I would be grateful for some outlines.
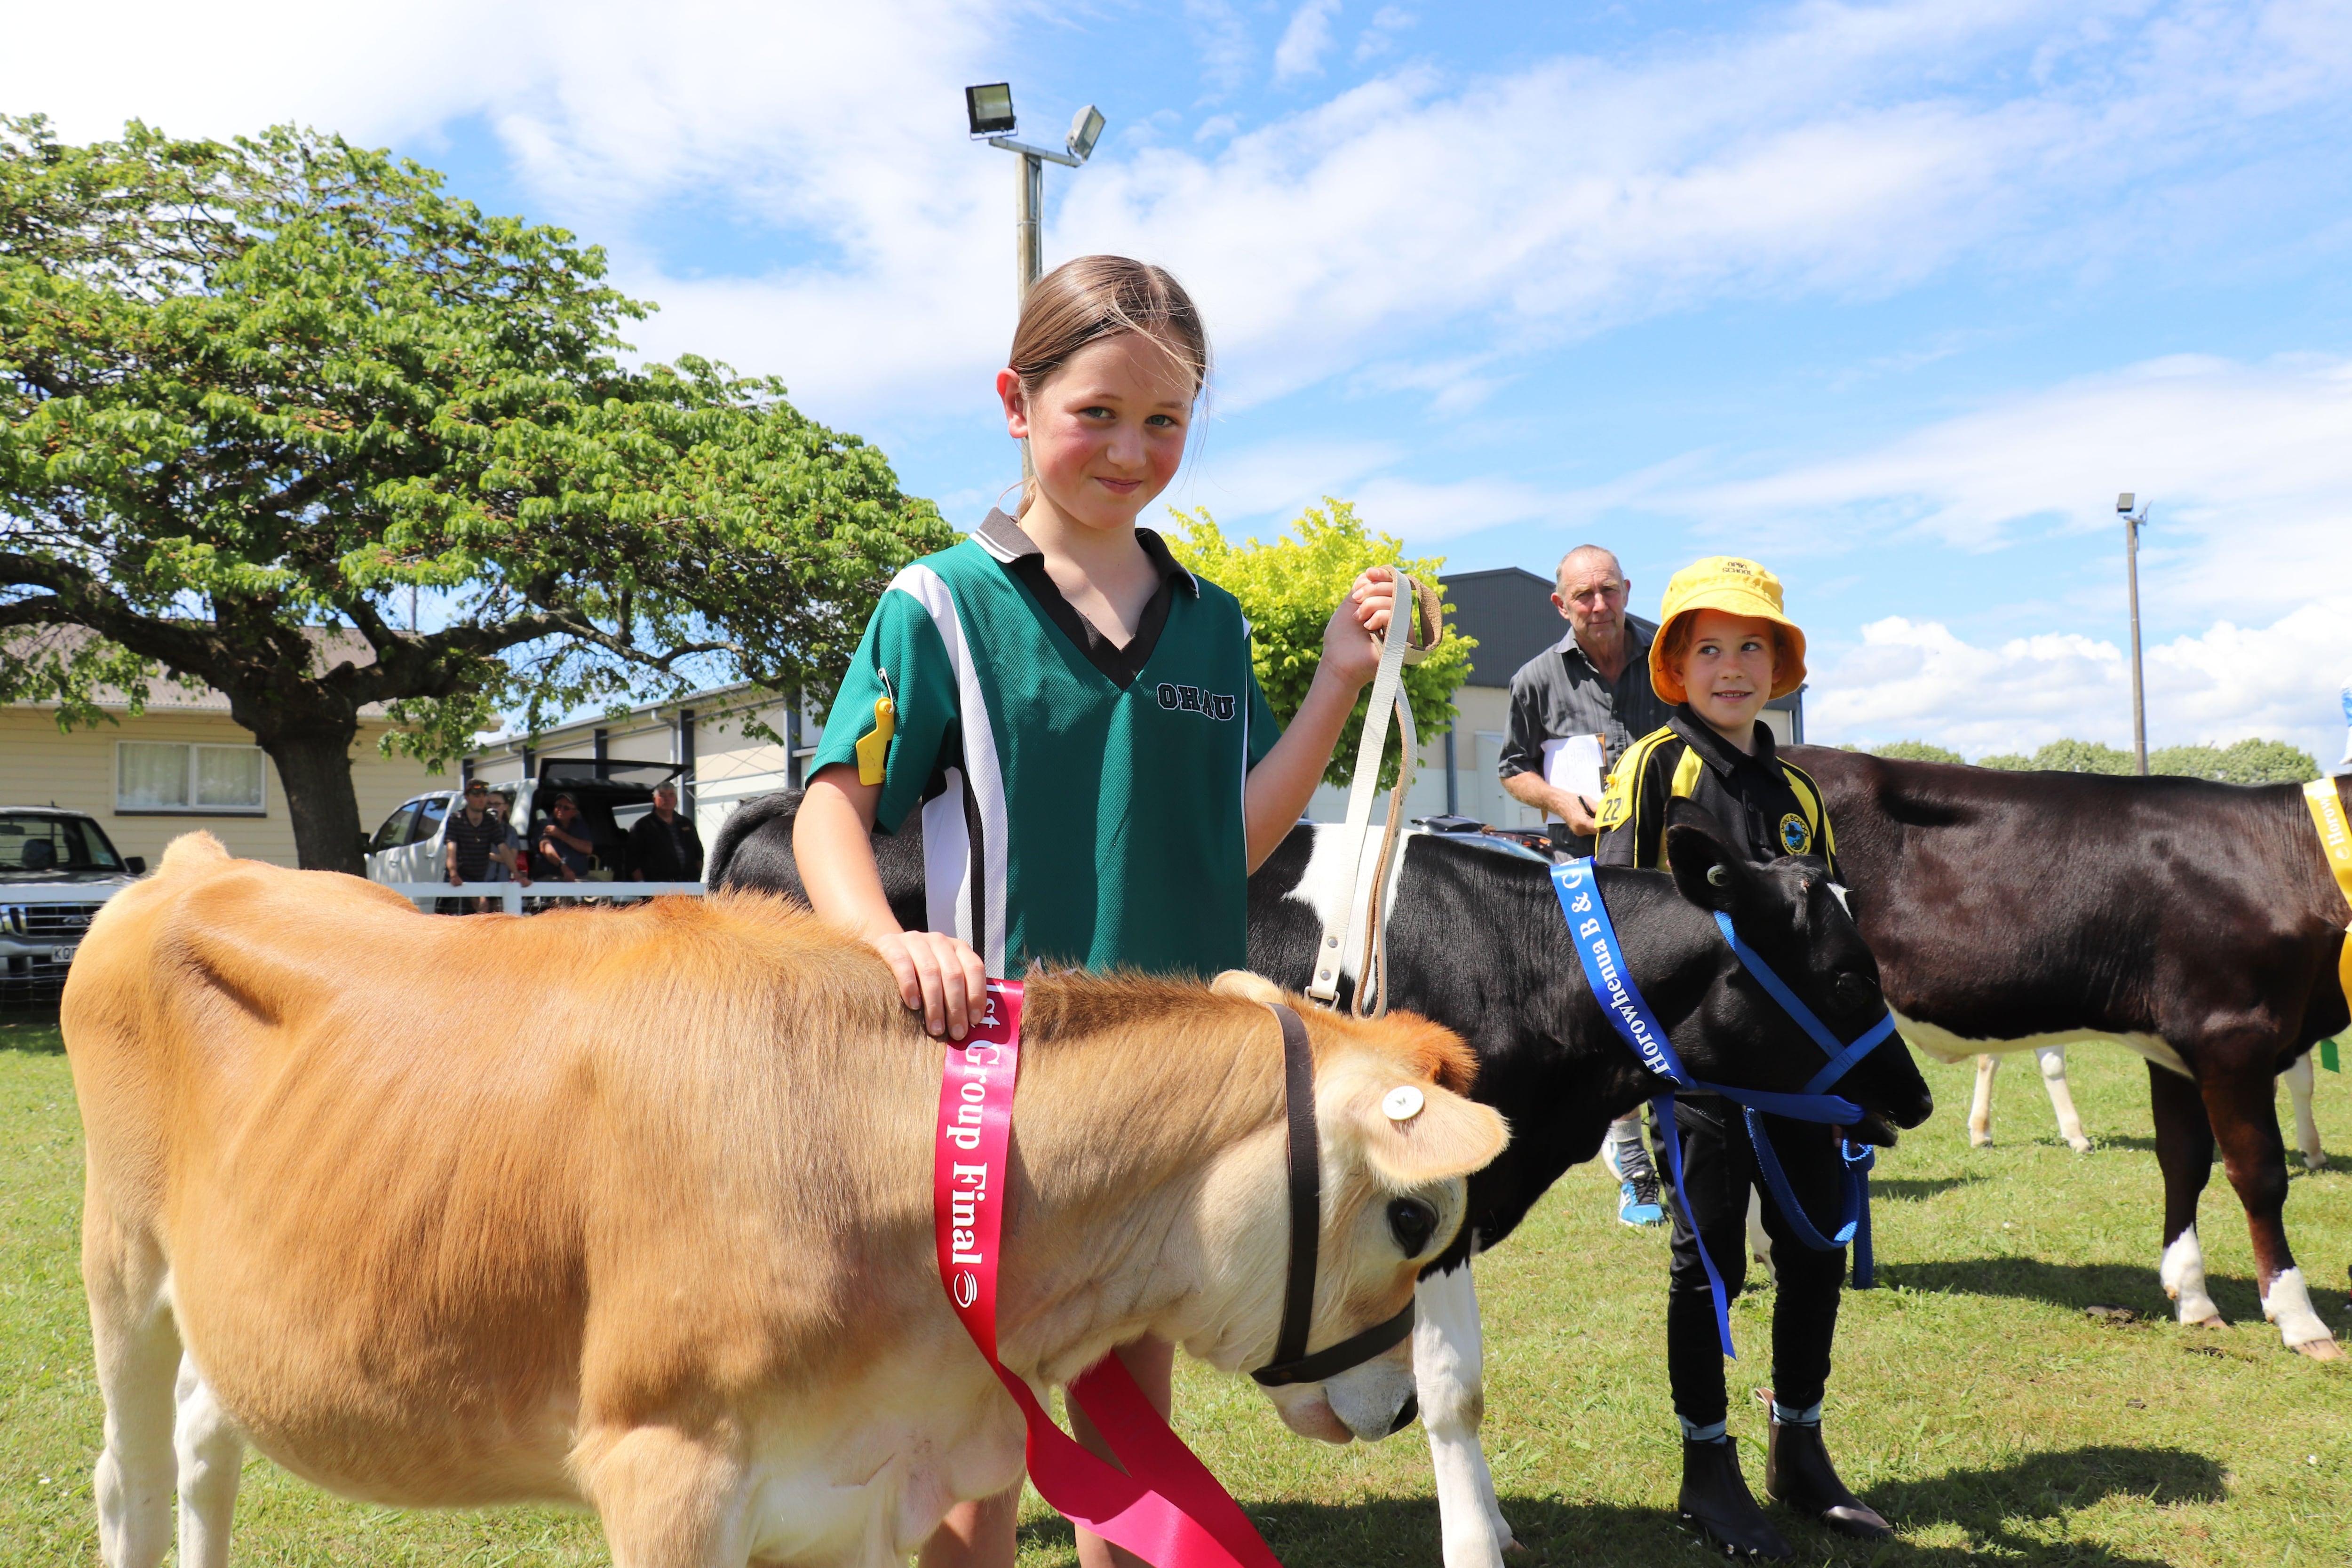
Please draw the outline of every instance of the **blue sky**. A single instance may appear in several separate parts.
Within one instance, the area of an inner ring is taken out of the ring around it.
[[[635,336],[652,355],[691,350],[785,378],[807,412],[880,443],[907,483],[969,526],[1018,471],[989,390],[1012,325],[1012,157],[965,141],[960,87],[1010,79],[1026,133],[1050,143],[1089,100],[1110,126],[1088,168],[1048,171],[1047,262],[1116,248],[1171,265],[1201,299],[1221,356],[1206,437],[1169,500],[1265,531],[1327,492],[1458,568],[1549,564],[1585,538],[1619,550],[1646,610],[1675,565],[1717,550],[1755,553],[1783,574],[1813,644],[1812,730],[1825,739],[1936,738],[1976,755],[2072,733],[2123,743],[2130,734],[2116,490],[2154,500],[2142,564],[2153,742],[2286,736],[2334,760],[2344,745],[2335,694],[2352,661],[2352,8],[2337,3],[1440,6],[1339,3],[756,5],[710,0],[654,15],[614,5],[410,5],[398,25],[289,5],[152,9],[91,50],[63,7],[27,16],[0,69],[0,100],[100,136],[134,112],[180,133],[222,133],[294,118],[419,156],[486,206],[564,224],[609,247],[622,286],[665,307]]]

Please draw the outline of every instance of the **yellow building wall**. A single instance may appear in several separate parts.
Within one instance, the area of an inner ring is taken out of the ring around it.
[[[124,741],[251,745],[253,736],[222,711],[152,710],[144,715],[61,735],[48,709],[13,704],[0,709],[0,805],[51,805],[86,812],[99,821],[122,855],[146,857],[152,868],[172,838],[198,827],[213,833],[234,855],[290,867],[298,864],[282,788],[273,767],[265,767],[262,816],[121,814],[116,811],[116,742]],[[363,723],[351,756],[362,831],[372,832],[399,804],[428,789],[450,786],[456,767],[436,777],[411,759],[384,760],[377,754],[376,741],[386,726]]]

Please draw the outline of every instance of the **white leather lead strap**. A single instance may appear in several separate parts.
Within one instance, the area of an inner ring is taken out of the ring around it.
[[[1378,791],[1381,764],[1392,712],[1407,740],[1396,789],[1408,791],[1416,757],[1410,737],[1414,733],[1409,701],[1402,687],[1402,668],[1426,651],[1409,648],[1413,613],[1422,601],[1421,586],[1399,570],[1390,568],[1396,585],[1391,621],[1367,710],[1342,832],[1345,851],[1334,896],[1326,905],[1326,921],[1317,952],[1313,980],[1307,995],[1327,1005],[1336,1005],[1348,931],[1354,907],[1363,848],[1369,836],[1372,802]],[[1388,870],[1385,858],[1377,874],[1384,884]],[[1433,621],[1429,630],[1433,643],[1439,632]],[[1372,945],[1373,932],[1367,931],[1367,949]]]

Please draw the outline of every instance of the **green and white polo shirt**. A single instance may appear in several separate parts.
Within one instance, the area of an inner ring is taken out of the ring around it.
[[[810,769],[857,762],[856,743],[877,730],[877,699],[895,704],[877,825],[892,833],[920,805],[929,928],[970,942],[993,975],[1021,975],[1034,963],[1203,975],[1245,964],[1247,949],[1244,778],[1280,734],[1252,669],[1249,625],[1232,595],[1192,576],[1149,529],[1137,536],[1161,573],[1160,588],[1128,646],[1114,648],[1069,605],[1044,571],[1041,550],[1008,516],[995,511],[963,542],[907,566],[884,592],[835,704]]]

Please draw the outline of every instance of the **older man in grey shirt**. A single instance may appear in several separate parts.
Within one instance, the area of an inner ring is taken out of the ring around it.
[[[1554,786],[1545,779],[1544,742],[1582,733],[1602,736],[1605,772],[1636,741],[1664,724],[1671,710],[1653,692],[1647,657],[1657,626],[1626,612],[1630,585],[1612,552],[1590,543],[1571,550],[1559,563],[1552,602],[1570,626],[1566,636],[1516,672],[1511,682],[1509,731],[1497,770],[1504,788],[1515,798],[1545,813],[1557,850],[1580,856],[1592,853],[1598,803]]]
[[[1517,670],[1511,682],[1509,733],[1497,768],[1503,786],[1514,798],[1545,812],[1555,851],[1578,857],[1592,854],[1598,802],[1555,786],[1545,779],[1544,742],[1582,733],[1602,737],[1604,773],[1635,742],[1665,723],[1670,710],[1651,687],[1647,656],[1658,627],[1626,612],[1630,584],[1612,552],[1588,543],[1570,550],[1559,563],[1552,602],[1570,628],[1561,639]],[[1612,1124],[1602,1155],[1620,1183],[1619,1218],[1634,1226],[1659,1224],[1664,1217],[1654,1165],[1642,1142],[1638,1111]]]

